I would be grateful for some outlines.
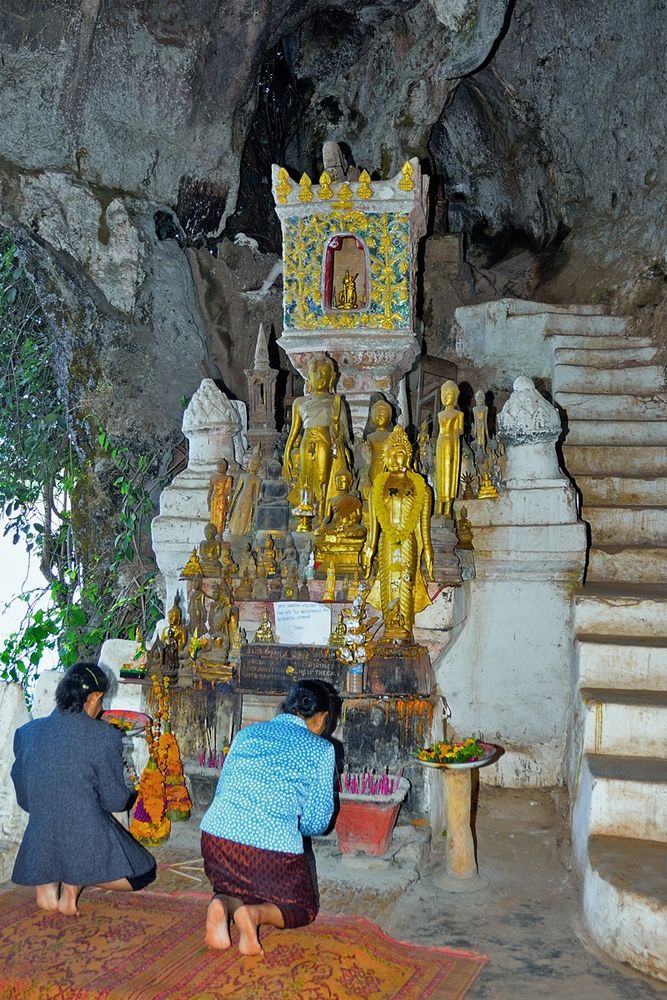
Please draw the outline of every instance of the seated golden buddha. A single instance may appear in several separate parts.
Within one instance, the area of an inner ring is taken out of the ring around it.
[[[330,512],[328,519],[314,534],[315,560],[327,566],[332,562],[337,576],[354,573],[359,570],[359,557],[366,535],[366,528],[361,524],[362,502],[356,495],[350,493],[352,482],[352,474],[344,468],[335,477],[335,492],[329,498],[328,504]]]

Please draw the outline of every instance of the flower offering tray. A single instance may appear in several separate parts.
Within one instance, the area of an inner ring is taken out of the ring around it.
[[[102,717],[103,720],[115,726],[123,732],[123,734],[133,736],[143,734],[145,725],[151,722],[151,717],[144,713],[131,710],[115,709],[104,710]]]

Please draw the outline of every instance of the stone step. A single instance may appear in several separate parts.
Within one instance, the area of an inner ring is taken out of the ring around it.
[[[609,335],[622,336],[626,331],[627,319],[623,317],[612,316],[601,314],[552,313],[546,309],[534,317],[535,321],[542,323],[545,337],[560,335],[601,336]],[[510,312],[507,317],[512,317]]]
[[[650,363],[660,356],[657,348],[651,344],[643,346],[625,343],[620,347],[612,347],[608,344],[597,347],[585,343],[580,346],[556,346],[554,352],[555,363],[559,365],[571,365],[607,369],[614,369],[626,366],[632,367]],[[602,338],[596,338],[596,342]]]
[[[577,639],[604,636],[606,642],[612,637],[634,643],[636,638],[667,641],[667,587],[614,585],[588,585],[575,596],[575,631]]]
[[[583,497],[584,506],[589,503],[598,506],[620,504],[624,506],[662,506],[667,496],[667,476],[636,477],[628,478],[619,476],[589,475],[577,475],[576,484]]]
[[[586,579],[593,582],[622,581],[648,583],[664,583],[667,579],[667,549],[656,545],[614,545],[608,544],[603,547],[598,545],[592,546],[589,552],[589,559]]]
[[[667,755],[667,691],[646,691],[638,689],[589,688],[582,687],[580,693],[584,705],[583,730],[583,748],[585,753],[624,756],[637,756],[664,759]]]
[[[667,981],[667,844],[631,838],[596,835],[589,839],[586,866],[583,873],[583,913],[585,923],[596,944],[617,960],[629,963],[647,975]]]
[[[576,419],[590,420],[594,419],[605,420],[638,420],[642,421],[667,419],[667,394],[663,393],[640,394],[618,393],[598,393],[562,391],[561,389],[554,389],[554,399],[566,413],[570,421]]]
[[[589,365],[569,364],[558,364],[554,365],[552,382],[554,395],[563,392],[578,392],[598,394],[605,393],[632,393],[645,394],[664,389],[666,381],[664,367],[660,365],[644,365],[632,366],[628,365],[617,368],[600,368]]]
[[[553,334],[549,337],[555,351],[560,348],[571,348],[575,349],[582,348],[588,350],[607,350],[624,349],[632,347],[640,348],[653,347],[655,342],[649,336],[635,337],[611,335],[600,335]]]
[[[635,688],[654,691],[667,690],[667,637],[615,636],[589,634],[575,639],[575,645],[580,685],[587,688],[626,689]]]
[[[622,470],[624,474],[643,476],[654,475],[667,477],[667,452],[663,446],[650,446],[622,445],[614,447],[602,445],[571,445],[566,444],[562,447],[566,471],[576,477],[578,473],[608,475],[617,475]]]
[[[588,835],[604,834],[667,843],[667,760],[643,757],[629,757],[591,754],[587,756],[580,779],[583,798],[588,804]]]
[[[620,442],[622,446],[635,445],[651,445],[663,447],[667,444],[667,419],[655,421],[583,419],[569,418],[566,440],[568,446],[579,445],[605,445],[613,447]]]
[[[667,545],[667,508],[658,506],[643,508],[628,506],[593,506],[584,502],[581,516],[590,526],[593,547],[636,545],[641,546],[647,542],[663,545]],[[667,551],[664,552],[665,569],[667,572]]]

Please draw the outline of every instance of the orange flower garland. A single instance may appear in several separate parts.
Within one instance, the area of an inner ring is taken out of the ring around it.
[[[165,780],[155,760],[150,757],[141,777],[138,796],[130,826],[130,831],[144,846],[157,846],[169,837],[171,829],[171,823],[166,813]]]
[[[160,735],[158,755],[160,769],[163,773],[165,781],[166,807],[167,815],[171,821],[187,820],[190,816],[192,805],[186,786],[179,746],[174,736],[168,729]]]

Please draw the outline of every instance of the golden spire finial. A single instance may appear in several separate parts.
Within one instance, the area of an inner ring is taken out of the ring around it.
[[[299,201],[306,203],[311,202],[313,197],[312,190],[311,191],[312,182],[307,174],[303,173],[299,182],[300,188],[298,196]]]
[[[363,199],[368,199],[372,197],[373,193],[370,182],[371,178],[367,171],[364,168],[359,175],[359,182],[356,193],[358,198]]]
[[[287,198],[291,190],[292,185],[287,171],[283,166],[277,170],[278,183],[276,185],[276,191],[277,199],[280,204],[287,204]]]
[[[402,177],[398,185],[399,188],[404,191],[410,191],[414,190],[414,170],[410,162],[406,161],[401,170]]]
[[[331,176],[324,170],[320,177],[319,182],[320,186],[318,192],[318,197],[322,200],[327,200],[331,199],[333,193],[331,187]]]

